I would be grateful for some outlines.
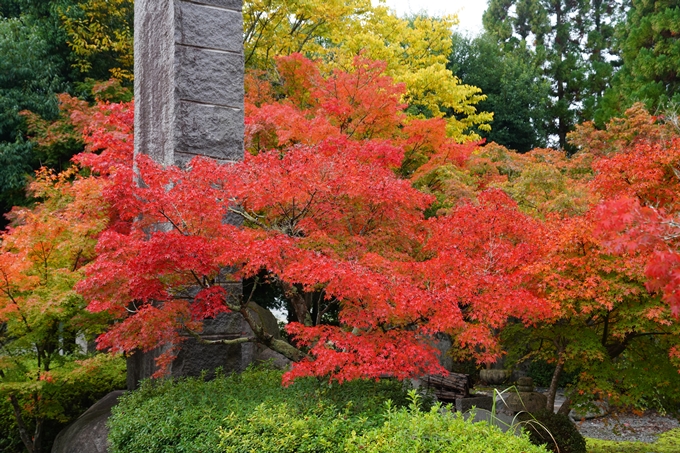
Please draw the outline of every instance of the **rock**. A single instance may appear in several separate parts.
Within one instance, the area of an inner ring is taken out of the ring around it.
[[[439,333],[433,336],[433,346],[439,350],[439,361],[442,367],[448,371],[452,371],[453,367],[453,358],[449,352],[453,344],[450,335]]]
[[[572,419],[577,421],[582,420],[588,420],[596,418],[602,417],[610,413],[610,409],[609,405],[607,401],[596,401],[594,403],[595,407],[584,411],[580,408],[575,408],[570,411],[569,415]]]
[[[466,412],[474,407],[478,409],[484,409],[490,412],[493,408],[493,398],[489,396],[482,395],[476,396],[472,396],[463,398],[456,398],[455,403],[456,411],[461,412]]]
[[[483,421],[496,426],[500,428],[503,432],[507,432],[508,430],[512,430],[511,432],[516,435],[521,435],[521,429],[517,429],[517,426],[513,417],[498,413],[493,413],[484,409],[480,409],[475,411],[474,412],[474,417],[472,417],[472,422],[479,422]],[[468,421],[473,413],[469,412],[464,414],[464,418]]]
[[[53,445],[51,453],[105,453],[108,449],[108,429],[106,423],[111,413],[111,408],[117,404],[119,398],[125,391],[119,390],[108,394],[92,406],[75,421],[62,430],[57,436]]]
[[[535,390],[533,380],[531,377],[526,376],[518,379],[517,390],[520,392],[532,392]]]
[[[256,345],[254,360],[259,363],[268,362],[276,369],[282,370],[287,369],[290,365],[292,361],[287,358],[279,353],[261,345]]]
[[[499,411],[509,415],[513,415],[519,412],[527,412],[532,413],[547,409],[547,396],[537,392],[511,392],[497,398],[497,407]]]

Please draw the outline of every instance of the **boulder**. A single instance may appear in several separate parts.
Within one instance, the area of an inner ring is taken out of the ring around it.
[[[499,411],[509,415],[513,415],[520,412],[527,412],[532,413],[545,410],[547,405],[547,396],[537,392],[511,392],[497,398],[497,407]]]
[[[108,394],[92,406],[75,421],[69,425],[58,434],[53,445],[51,453],[106,453],[108,449],[108,428],[106,423],[111,413],[111,408],[117,404],[119,398],[125,391],[119,390]]]
[[[493,399],[491,396],[481,395],[471,395],[473,396],[457,398],[456,397],[455,404],[456,411],[464,413],[472,409],[473,407],[479,409],[483,409],[489,411],[493,411]]]
[[[609,405],[607,401],[597,401],[593,402],[594,406],[586,410],[584,408],[580,408],[576,407],[570,411],[569,415],[572,419],[577,421],[582,420],[587,420],[602,417],[610,413],[610,409]]]

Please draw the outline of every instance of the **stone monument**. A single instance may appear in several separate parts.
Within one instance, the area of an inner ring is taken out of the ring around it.
[[[242,0],[135,0],[135,155],[146,154],[162,165],[177,165],[183,168],[194,156],[205,156],[226,163],[243,160],[244,120],[244,74]],[[253,361],[268,359],[283,367],[287,360],[277,353],[261,346],[250,343],[239,345],[202,344],[188,337],[170,368],[172,376],[198,375],[203,371],[221,367],[226,371],[241,371]],[[98,403],[61,433],[52,453],[100,453],[106,450],[106,420],[119,395],[114,391]],[[241,314],[231,313],[206,321],[202,335],[209,340],[228,339],[253,334]],[[155,370],[154,360],[162,351],[137,353],[128,358],[128,389],[136,388],[140,380],[151,376]],[[270,312],[258,306],[253,306],[250,311],[272,335],[278,336],[276,320]],[[233,290],[240,290],[240,284],[231,283]]]
[[[225,163],[243,160],[244,114],[244,76],[242,0],[135,0],[135,155],[147,154],[160,164],[184,166],[195,156],[211,157]],[[169,369],[172,376],[198,375],[203,371],[222,367],[227,371],[241,371],[255,359],[257,346],[249,343],[241,345],[204,345],[188,337],[181,345],[181,350]],[[227,314],[205,322],[203,337],[211,340],[230,339],[252,333],[240,314]],[[154,360],[162,351],[137,353],[128,359],[128,389],[135,389],[140,380],[151,376],[155,369]],[[240,285],[231,283],[230,291],[240,291]],[[272,319],[260,319],[265,324],[272,324]]]
[[[157,162],[166,165],[183,165],[196,155],[211,157],[224,162],[243,160],[244,114],[244,62],[243,49],[242,0],[135,0],[135,154],[147,154]]]

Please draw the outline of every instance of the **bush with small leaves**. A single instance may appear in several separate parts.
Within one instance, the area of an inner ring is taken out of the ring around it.
[[[519,418],[523,420],[523,428],[528,432],[531,442],[537,445],[544,445],[548,450],[558,453],[586,453],[586,444],[585,440],[569,417],[562,414],[558,414],[548,411],[543,411],[530,414],[523,414]]]
[[[113,415],[109,422],[110,430],[111,453],[226,452],[333,452],[342,450],[323,450],[337,444],[353,429],[358,431],[381,424],[386,400],[392,400],[397,407],[406,405],[406,393],[402,383],[394,380],[348,382],[341,385],[328,383],[312,378],[299,379],[287,388],[281,385],[282,371],[259,368],[205,382],[201,379],[145,381],[139,390],[124,395],[117,406],[113,408]],[[231,433],[238,434],[238,444],[230,443]],[[276,436],[283,436],[290,445],[283,445]]]

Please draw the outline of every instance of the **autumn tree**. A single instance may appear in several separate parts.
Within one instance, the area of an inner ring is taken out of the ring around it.
[[[558,217],[549,218],[551,245],[543,263],[533,267],[544,295],[559,306],[552,321],[531,329],[510,328],[506,332],[508,344],[517,344],[517,338],[531,339],[512,349],[513,354],[544,359],[555,365],[548,405],[552,408],[557,383],[562,372],[566,370],[578,373],[561,411],[567,412],[573,404],[584,404],[596,397],[617,405],[640,408],[650,405],[649,394],[658,396],[654,404],[665,405],[677,399],[677,305],[673,293],[671,257],[676,253],[669,234],[672,230],[667,211],[677,191],[675,134],[673,126],[653,118],[639,105],[627,112],[626,117],[612,120],[605,130],[597,130],[592,122],[580,126],[569,136],[581,150],[571,159],[582,159],[592,170],[584,175],[588,194],[581,212],[553,211]]]
[[[677,368],[668,358],[668,353],[674,346],[678,331],[670,310],[661,303],[659,296],[649,293],[645,287],[644,260],[637,253],[612,254],[596,233],[597,225],[595,210],[585,215],[559,220],[553,225],[552,246],[543,264],[535,267],[540,284],[548,298],[554,301],[559,308],[551,322],[523,331],[518,328],[510,328],[505,332],[507,344],[514,345],[512,353],[545,360],[555,365],[548,394],[548,408],[552,409],[559,380],[565,369],[578,375],[569,387],[568,396],[559,411],[567,414],[574,403],[581,405],[589,403],[594,399],[605,400],[614,405],[638,408],[652,404],[645,399],[652,393],[659,395],[658,405],[663,398],[677,399]],[[516,341],[523,337],[521,347]]]
[[[78,285],[92,311],[111,313],[120,320],[98,340],[100,348],[118,351],[149,350],[163,344],[179,346],[179,331],[198,332],[201,320],[224,311],[241,312],[255,335],[226,341],[237,343],[255,341],[265,344],[296,362],[286,379],[310,374],[340,380],[390,375],[400,378],[441,370],[431,338],[440,331],[454,336],[458,348],[482,361],[494,360],[499,352],[496,333],[511,315],[530,324],[548,316],[551,308],[528,287],[523,268],[540,257],[540,247],[529,241],[542,233],[540,225],[517,210],[516,204],[498,190],[480,194],[477,204],[463,203],[447,216],[425,219],[424,212],[433,198],[411,187],[410,181],[399,178],[405,155],[421,147],[425,161],[434,136],[422,137],[429,124],[437,132],[439,143],[454,149],[455,142],[446,136],[443,119],[420,120],[419,127],[411,128],[400,101],[404,88],[385,75],[385,64],[355,58],[352,70],[323,75],[317,64],[295,55],[279,60],[286,96],[267,97],[274,88],[260,81],[258,90],[250,90],[247,106],[247,140],[249,151],[244,162],[225,166],[206,159],[195,158],[186,171],[173,167],[163,168],[141,155],[136,164],[140,186],[119,180],[106,197],[121,222],[101,234],[97,259],[88,266],[87,278]],[[293,342],[274,339],[248,314],[252,291],[233,294],[226,282],[250,278],[253,285],[275,285],[288,304],[296,319],[287,326]],[[78,159],[96,173],[112,169],[110,155],[120,151],[116,140],[91,147],[104,152],[84,155]],[[226,214],[242,217],[241,226],[223,223]],[[324,314],[336,309],[338,322],[329,324]],[[132,175],[130,162],[114,175]],[[172,357],[172,349],[159,360],[160,366]]]
[[[74,286],[82,277],[83,266],[93,258],[97,235],[108,224],[108,212],[103,208],[102,187],[96,178],[79,178],[74,169],[57,174],[44,169],[37,176],[30,188],[40,201],[34,208],[16,208],[12,212],[12,226],[2,234],[0,245],[0,396],[9,400],[20,436],[26,450],[31,453],[46,451],[46,424],[52,421],[64,423],[74,416],[69,411],[67,395],[90,380],[92,374],[112,380],[99,391],[109,391],[111,386],[121,385],[123,367],[120,359],[113,356],[88,357],[75,340],[90,341],[105,328],[107,317],[87,312],[82,297],[75,292]]]
[[[478,88],[462,84],[446,66],[451,49],[451,27],[458,21],[454,16],[441,18],[417,17],[412,20],[398,18],[384,5],[372,6],[370,0],[334,1],[322,3],[311,0],[299,1],[283,0],[269,1],[255,0],[244,4],[244,39],[246,66],[266,71],[275,68],[274,57],[299,53],[322,62],[322,72],[328,73],[332,68],[349,69],[355,57],[360,54],[367,58],[387,62],[386,73],[397,82],[405,84],[404,100],[409,106],[408,112],[416,116],[433,117],[447,117],[447,133],[460,141],[479,138],[471,128],[476,127],[488,131],[488,123],[492,117],[491,113],[480,111],[476,106],[484,97]]]
[[[112,77],[129,83],[133,78],[134,61],[133,56],[133,23],[134,3],[130,0],[103,1],[99,0],[81,0],[67,6],[59,5],[58,10],[63,29],[67,36],[67,43],[73,54],[74,60],[73,64],[84,76],[98,80],[106,80]]]

